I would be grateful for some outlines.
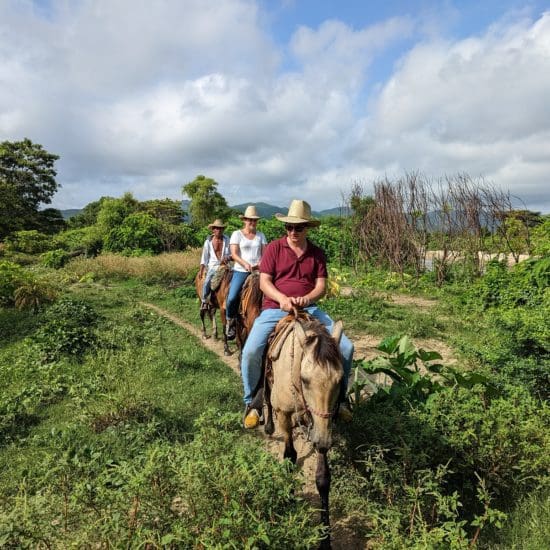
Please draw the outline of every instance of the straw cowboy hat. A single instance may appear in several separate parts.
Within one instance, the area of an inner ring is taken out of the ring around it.
[[[260,219],[260,216],[259,216],[255,206],[253,205],[249,205],[245,210],[244,214],[240,215],[239,216],[240,219]]]
[[[214,227],[216,227],[225,228],[226,226],[219,218],[217,219],[215,219],[212,223],[208,225],[208,229],[210,229],[210,230]]]
[[[293,199],[290,205],[287,216],[277,213],[274,217],[281,222],[295,224],[307,224],[308,227],[316,227],[320,225],[320,221],[313,218],[311,214],[311,208],[308,202],[301,200]]]

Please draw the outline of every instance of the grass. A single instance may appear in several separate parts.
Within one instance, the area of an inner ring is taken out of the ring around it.
[[[169,281],[177,283],[191,279],[196,272],[200,256],[200,250],[192,250],[181,253],[167,253],[156,256],[134,257],[128,257],[112,254],[103,254],[90,259],[78,258],[70,262],[66,267],[66,271],[73,273],[80,279],[102,280],[116,278],[120,279],[135,278],[145,282],[152,282]]]
[[[318,535],[311,523],[311,510],[289,495],[295,491],[296,477],[261,449],[253,437],[240,431],[241,387],[238,377],[197,339],[139,304],[146,301],[163,307],[199,328],[198,303],[191,283],[198,261],[195,252],[154,258],[102,257],[70,263],[70,268],[55,273],[69,295],[87,301],[100,315],[96,345],[80,359],[68,357],[44,365],[30,339],[41,322],[41,315],[0,309],[0,428],[5,436],[0,446],[0,546],[90,546],[211,547],[222,543],[271,547],[275,535],[289,547],[312,547]],[[468,541],[466,534],[460,534],[452,496],[447,494],[435,471],[415,471],[412,465],[420,459],[409,454],[415,439],[405,445],[398,430],[407,435],[407,421],[419,433],[413,410],[396,410],[394,416],[378,411],[379,423],[363,410],[340,435],[340,441],[331,452],[335,467],[334,518],[346,519],[356,536],[379,548],[412,544],[412,523],[420,494],[433,495],[450,520],[435,529],[430,525],[418,527],[414,544],[422,540],[445,545],[445,541]],[[367,332],[381,337],[405,332],[414,338],[471,339],[477,331],[444,302],[428,310],[397,304],[365,289],[359,295],[328,300],[322,305],[334,318],[342,318],[351,337]],[[533,541],[530,548],[547,541],[543,526],[548,520],[547,499],[535,495],[519,503],[504,531],[489,531],[481,539],[486,548],[523,548],[521,541]],[[390,445],[380,443],[378,457],[376,430],[387,423]],[[425,418],[425,449],[431,449],[439,436],[429,428]],[[197,513],[187,513],[195,505]]]
[[[65,356],[54,362],[44,363],[32,336],[42,317],[0,309],[0,325],[14,328],[4,333],[4,344],[0,349],[0,494],[0,546],[13,547],[121,547],[212,546],[221,540],[240,541],[239,546],[258,546],[273,537],[287,547],[306,548],[317,543],[320,533],[312,507],[294,496],[299,478],[263,449],[253,436],[240,433],[241,390],[239,378],[216,356],[203,348],[195,337],[138,304],[164,295],[163,288],[151,289],[133,279],[117,285],[86,283],[73,285],[67,294],[89,304],[100,316],[95,346],[80,358]],[[195,513],[188,516],[186,510],[192,504]],[[249,514],[254,514],[255,522],[249,522]],[[258,488],[258,476],[265,477]]]

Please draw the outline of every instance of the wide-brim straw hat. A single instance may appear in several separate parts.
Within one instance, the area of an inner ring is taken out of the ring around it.
[[[249,205],[245,210],[244,214],[240,215],[239,216],[240,219],[253,219],[257,220],[261,218],[260,217],[256,209],[256,206],[252,205]]]
[[[316,227],[320,225],[320,221],[312,217],[310,204],[303,200],[294,199],[291,203],[287,215],[279,214],[280,213],[275,214],[275,218],[283,223],[300,224],[307,224],[308,227]]]
[[[214,227],[226,228],[225,227],[227,226],[219,219],[215,219],[212,223],[208,225],[208,229],[210,229],[210,230]]]

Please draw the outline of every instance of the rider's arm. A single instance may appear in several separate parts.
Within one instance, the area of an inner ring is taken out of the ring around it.
[[[232,259],[237,263],[241,265],[246,271],[251,271],[251,266],[249,263],[242,259],[243,258],[239,255],[240,249],[240,248],[238,244],[231,244],[230,246]]]
[[[272,281],[272,276],[266,273],[260,273],[260,288],[263,293],[271,299],[279,303],[280,308],[285,311],[291,311],[293,304],[291,299],[278,290],[277,290]]]
[[[209,243],[208,239],[204,242],[200,263],[200,270],[201,276],[207,268],[209,262],[210,254]]]
[[[303,297],[299,297],[291,298],[292,303],[297,306],[302,307],[306,307],[314,303],[319,299],[325,294],[326,284],[326,278],[320,277],[315,280],[315,285],[313,289]]]

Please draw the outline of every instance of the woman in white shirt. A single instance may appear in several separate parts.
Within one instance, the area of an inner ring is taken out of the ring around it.
[[[261,218],[257,215],[256,206],[250,205],[246,209],[243,215],[238,216],[244,221],[243,228],[232,233],[230,240],[231,255],[234,262],[233,274],[228,294],[226,306],[226,315],[227,319],[226,332],[227,339],[232,340],[236,336],[235,322],[238,312],[240,297],[240,292],[248,276],[258,267],[264,248],[268,244],[264,233],[256,231],[257,220]]]

